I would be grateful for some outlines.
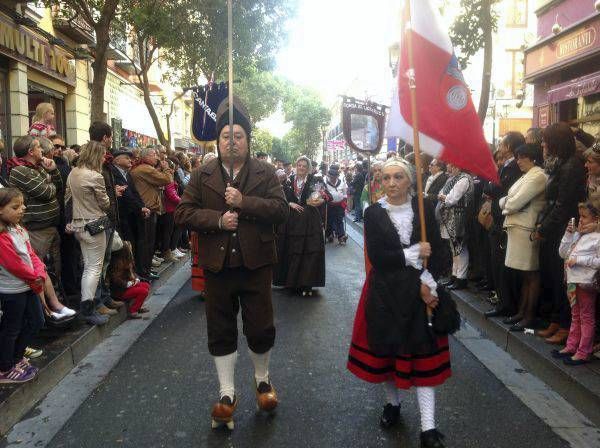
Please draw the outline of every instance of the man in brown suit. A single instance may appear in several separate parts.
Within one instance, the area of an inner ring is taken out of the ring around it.
[[[242,310],[243,330],[247,340],[255,370],[256,391],[259,408],[268,411],[273,410],[277,405],[276,393],[271,384],[268,370],[270,353],[275,337],[271,297],[272,267],[276,260],[274,237],[274,226],[285,221],[288,213],[288,206],[273,167],[250,157],[249,148],[251,127],[245,107],[234,99],[234,124],[229,127],[229,105],[226,99],[219,107],[217,113],[218,157],[194,171],[175,213],[176,223],[198,233],[199,260],[206,277],[206,309],[209,351],[214,358],[220,383],[220,401],[212,408],[213,428],[224,423],[233,429],[233,412],[237,404],[234,383],[234,369],[237,356],[237,316],[240,306]],[[230,148],[230,129],[233,129],[233,146]]]

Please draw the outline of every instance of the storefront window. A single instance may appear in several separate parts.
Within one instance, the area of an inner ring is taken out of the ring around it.
[[[60,93],[34,83],[30,82],[28,86],[28,103],[29,117],[30,125],[36,109],[39,103],[46,102],[50,103],[54,106],[55,114],[55,128],[57,133],[63,136],[67,135],[66,134],[65,112],[64,97],[65,96]]]

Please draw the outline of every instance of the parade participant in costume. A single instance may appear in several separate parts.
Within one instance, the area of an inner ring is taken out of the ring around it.
[[[274,272],[274,285],[293,289],[303,296],[312,296],[314,287],[323,287],[325,283],[325,253],[322,218],[318,208],[331,199],[322,180],[310,174],[311,162],[306,156],[300,156],[296,162],[296,174],[292,174],[283,187],[290,210],[288,221],[278,229],[279,239],[282,243],[278,250],[278,264]]]
[[[383,187],[381,181],[382,174],[383,162],[379,161],[374,161],[371,166],[371,174],[369,178],[369,182],[365,186],[362,193],[361,200],[362,205],[363,209],[367,207],[371,204],[376,202],[384,196]]]
[[[269,376],[269,360],[275,337],[271,296],[272,266],[276,260],[273,226],[282,223],[288,215],[288,207],[273,167],[250,157],[249,146],[251,134],[251,126],[246,108],[235,98],[233,104],[233,124],[229,126],[229,100],[223,101],[217,111],[218,158],[194,171],[175,213],[176,223],[198,233],[199,260],[206,276],[206,310],[209,351],[215,362],[220,384],[220,398],[212,409],[213,428],[225,424],[233,430],[233,415],[238,403],[234,382],[234,372],[237,355],[237,315],[241,305],[244,332],[249,346],[249,353],[255,368],[255,388],[259,410],[272,411],[278,404],[276,393]],[[233,146],[230,148],[230,131],[233,127]]]
[[[442,436],[436,428],[434,416],[435,400],[435,386],[441,385],[451,374],[448,340],[447,331],[436,329],[435,334],[428,324],[427,307],[436,308],[449,299],[443,288],[437,288],[436,279],[449,263],[430,202],[425,199],[425,221],[428,243],[420,242],[420,224],[417,198],[411,194],[412,175],[410,167],[404,160],[390,159],[384,164],[383,175],[384,197],[365,210],[365,235],[367,254],[373,265],[365,282],[355,318],[348,364],[348,369],[359,378],[370,383],[383,383],[387,401],[379,423],[386,429],[394,425],[399,421],[401,395],[398,390],[416,387],[422,427],[421,447],[443,447]],[[423,269],[423,261],[428,258],[428,269]]]
[[[442,238],[449,241],[449,245],[453,256],[452,276],[449,282],[443,285],[452,290],[466,288],[469,259],[469,254],[467,244],[468,228],[470,221],[470,212],[473,201],[474,191],[474,185],[472,177],[466,173],[461,172],[460,168],[453,165],[447,164],[449,177],[441,192],[438,196],[437,212],[439,213],[441,234]]]
[[[336,236],[340,245],[345,245],[348,238],[345,231],[344,221],[345,211],[347,204],[347,186],[344,177],[339,175],[339,165],[332,165],[328,171],[327,178],[325,184],[328,192],[331,197],[331,201],[327,203],[327,220],[326,237],[328,242],[332,242]]]

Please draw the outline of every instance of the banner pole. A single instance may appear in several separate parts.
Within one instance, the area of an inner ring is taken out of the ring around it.
[[[424,204],[422,170],[422,164],[420,146],[416,89],[416,81],[415,77],[412,38],[413,30],[411,8],[411,0],[406,0],[407,8],[407,16],[409,28],[403,37],[407,39],[408,64],[409,68],[408,77],[411,105],[412,122],[414,149],[416,172],[418,208],[419,213],[421,242],[427,242],[427,237],[425,217]],[[432,320],[433,310],[427,305],[428,326],[433,327]],[[423,267],[427,269],[427,259],[423,259]]]
[[[228,91],[229,113],[229,148],[230,156],[229,175],[231,183],[233,184],[234,176],[233,147],[234,147],[233,140],[233,123],[234,119],[233,90],[233,14],[233,6],[232,4],[233,0],[227,0],[228,28]]]

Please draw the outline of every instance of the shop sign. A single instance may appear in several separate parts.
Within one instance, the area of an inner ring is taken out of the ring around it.
[[[571,80],[557,85],[548,91],[548,101],[551,103],[555,103],[589,95],[600,92],[600,71],[592,74]]]
[[[62,81],[72,86],[76,83],[75,71],[70,61],[71,57],[69,54],[57,46],[50,45],[47,40],[42,39],[29,30],[16,24],[5,17],[0,15],[0,53],[24,63],[29,66],[46,74]]]
[[[550,105],[543,105],[538,108],[538,126],[539,128],[543,128],[547,127],[550,123],[549,124],[550,118]]]
[[[570,62],[600,51],[600,19],[597,19],[593,22],[584,24],[563,37],[554,40],[542,46],[536,47],[530,50],[526,50],[525,63],[525,79],[530,78],[536,75],[564,65]]]

